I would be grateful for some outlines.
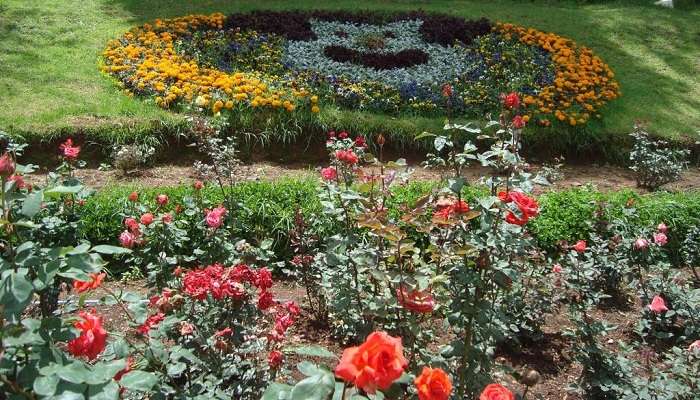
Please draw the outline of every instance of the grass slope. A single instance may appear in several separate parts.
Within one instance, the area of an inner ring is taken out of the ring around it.
[[[0,90],[3,100],[0,109],[0,129],[27,134],[39,138],[83,131],[100,132],[112,139],[126,135],[147,134],[156,129],[176,129],[182,126],[182,117],[160,109],[150,102],[128,98],[119,92],[112,81],[98,71],[99,56],[106,42],[134,26],[158,18],[174,17],[192,13],[230,12],[256,9],[327,8],[404,10],[420,8],[470,17],[486,16],[495,20],[511,22],[561,34],[591,48],[610,64],[621,84],[623,97],[603,109],[604,120],[592,123],[571,135],[562,134],[567,128],[557,128],[531,133],[555,138],[574,137],[585,143],[608,136],[628,133],[635,119],[648,120],[652,131],[659,135],[678,140],[692,138],[700,127],[700,24],[700,9],[671,10],[650,6],[651,1],[607,1],[603,4],[584,4],[536,1],[518,2],[506,0],[478,1],[369,1],[348,0],[320,3],[316,1],[214,0],[183,1],[175,0],[53,0],[6,0],[0,4]],[[351,121],[357,114],[329,110],[321,116],[324,121]],[[420,129],[441,126],[442,120],[416,119]],[[392,120],[381,116],[366,116],[374,129]],[[399,131],[407,129],[399,123]]]

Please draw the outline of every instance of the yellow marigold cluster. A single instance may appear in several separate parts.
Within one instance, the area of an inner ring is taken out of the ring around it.
[[[273,88],[262,77],[254,74],[238,72],[230,73],[200,66],[193,60],[186,56],[178,54],[174,49],[174,42],[178,39],[192,34],[195,30],[204,28],[222,29],[225,17],[220,12],[210,15],[193,15],[172,19],[157,20],[153,23],[134,28],[119,39],[110,41],[103,54],[104,60],[103,71],[117,77],[125,87],[136,93],[155,96],[155,102],[164,109],[183,101],[209,111],[216,115],[223,110],[247,108],[275,108],[291,112],[301,105],[309,105],[311,112],[319,112],[318,98],[302,88]]]
[[[537,96],[527,96],[523,99],[525,104],[532,107],[536,114],[552,114],[559,120],[571,125],[584,124],[608,101],[617,98],[620,94],[619,85],[614,79],[614,74],[610,67],[606,64],[588,48],[578,46],[572,41],[552,33],[548,33],[511,24],[500,23],[494,28],[507,38],[516,38],[524,44],[539,46],[549,52],[556,69],[556,75],[552,85],[544,87]],[[542,124],[550,125],[549,119],[543,119]]]

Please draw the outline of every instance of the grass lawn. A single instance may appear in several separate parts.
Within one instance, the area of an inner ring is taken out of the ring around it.
[[[134,26],[154,19],[179,16],[191,13],[229,12],[265,8],[272,9],[325,7],[329,8],[402,10],[420,8],[471,17],[486,16],[494,20],[511,22],[561,34],[591,48],[614,69],[624,95],[603,109],[604,121],[590,123],[581,138],[629,133],[634,120],[647,120],[652,132],[673,139],[693,137],[700,127],[700,8],[670,10],[646,5],[653,1],[607,1],[602,4],[583,5],[565,2],[491,0],[487,1],[364,1],[352,0],[320,2],[314,1],[142,0],[4,0],[0,5],[0,92],[3,100],[0,109],[0,129],[42,137],[82,131],[101,131],[108,135],[147,133],[158,126],[177,124],[181,117],[159,109],[152,103],[128,98],[118,91],[112,80],[98,72],[99,56],[107,41]],[[432,126],[440,128],[442,121],[417,120],[418,131]],[[332,111],[328,119],[351,120],[354,115]],[[383,117],[367,116],[371,123],[379,126]],[[563,127],[543,133],[557,135]]]

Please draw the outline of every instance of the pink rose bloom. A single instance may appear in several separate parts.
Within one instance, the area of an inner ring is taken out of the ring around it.
[[[225,208],[220,206],[210,211],[206,214],[206,222],[208,226],[214,229],[218,229],[223,223],[223,219],[227,211]]]
[[[651,311],[657,314],[664,313],[662,312],[668,311],[668,309],[663,298],[657,295],[653,299],[650,305],[648,306]]]
[[[76,159],[78,156],[80,152],[80,147],[78,146],[74,146],[71,138],[68,138],[65,142],[60,145],[59,147],[62,151],[65,158],[70,159]]]
[[[159,206],[165,206],[168,202],[169,200],[167,195],[163,194],[159,194],[156,198],[156,202],[157,202]]]
[[[563,270],[562,266],[559,264],[554,264],[552,270],[555,273],[561,273]]]
[[[688,350],[692,352],[700,352],[700,340],[696,340],[689,346]]]
[[[180,332],[181,336],[185,336],[190,335],[193,333],[194,329],[194,325],[188,322],[184,321],[180,323]]]
[[[162,219],[163,223],[168,224],[172,222],[173,218],[171,214],[169,213],[165,213],[164,215],[163,213]]]
[[[634,246],[634,248],[637,250],[644,250],[648,248],[649,242],[647,239],[643,238],[639,238],[635,241]]]
[[[662,232],[660,232],[655,234],[654,235],[654,242],[659,245],[662,246],[666,245],[668,241],[666,234]]]
[[[323,168],[321,171],[321,175],[324,180],[329,181],[335,180],[337,177],[337,171],[335,167],[326,167],[328,168]]]
[[[194,182],[193,186],[195,190],[200,190],[202,189],[204,185],[202,181],[198,180]]]
[[[587,245],[585,240],[579,240],[573,247],[573,249],[579,253],[582,253],[586,251]]]
[[[149,225],[153,222],[154,218],[154,217],[152,213],[144,213],[140,218],[140,222],[143,224],[148,226]]]
[[[119,241],[122,246],[126,248],[130,248],[134,246],[135,239],[134,235],[128,231],[123,231],[119,236]]]
[[[658,232],[666,234],[668,230],[668,228],[665,223],[661,222],[657,227]]]

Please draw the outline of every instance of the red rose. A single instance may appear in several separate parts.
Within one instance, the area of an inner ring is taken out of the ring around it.
[[[352,384],[369,394],[374,394],[377,389],[384,390],[388,389],[391,384],[402,375],[408,363],[403,354],[403,347],[400,338],[394,338],[383,332],[374,332],[367,337],[366,341],[359,346],[345,349],[341,359],[335,370],[335,375],[343,380]]]
[[[366,147],[366,140],[364,136],[357,136],[355,139],[355,145],[358,147],[362,147],[362,148]]]
[[[586,251],[587,245],[585,240],[579,240],[573,247],[573,249],[579,253],[582,253]]]
[[[8,177],[15,172],[15,163],[12,157],[9,153],[4,153],[0,159],[0,176],[4,177]]]
[[[453,93],[453,89],[451,85],[447,83],[442,86],[442,95],[445,97],[451,97]]]
[[[335,155],[338,160],[347,164],[352,165],[356,164],[359,160],[358,156],[351,150],[337,150],[335,154]]]
[[[515,396],[511,391],[499,384],[490,384],[485,387],[478,400],[515,400]]]
[[[224,329],[216,331],[214,335],[216,337],[223,337],[230,336],[233,332],[233,330],[229,327],[224,328]]]
[[[202,181],[197,180],[197,181],[194,182],[193,186],[195,190],[200,190],[202,189],[204,185]]]
[[[413,381],[417,389],[419,400],[448,400],[452,390],[452,384],[448,375],[441,369],[434,368],[424,367],[422,373]]]
[[[79,315],[82,320],[75,322],[74,326],[80,330],[80,336],[72,340],[68,344],[68,352],[74,356],[85,356],[90,360],[95,359],[104,349],[106,345],[106,341],[107,333],[102,326],[102,318],[95,313],[95,309],[89,312],[80,311]]]
[[[517,129],[519,129],[523,128],[526,124],[525,120],[519,115],[517,115],[513,118],[512,122],[513,126]]]
[[[512,201],[510,196],[510,192],[509,192],[502,191],[498,193],[498,197],[500,201],[507,203],[509,203]]]
[[[399,303],[402,307],[417,313],[429,313],[433,311],[435,306],[435,302],[429,290],[420,291],[418,290],[413,290],[402,284],[396,291],[396,295]]]
[[[524,225],[528,222],[528,218],[525,216],[521,218],[515,215],[512,211],[508,211],[508,212],[505,219],[508,223],[517,225],[522,226]]]
[[[348,133],[344,131],[343,131],[339,133],[338,136],[340,139],[344,139],[348,138]]]
[[[138,201],[138,197],[139,197],[138,193],[136,191],[129,193],[128,199],[129,201],[134,202]]]
[[[271,368],[276,369],[282,364],[283,360],[283,355],[280,351],[274,350],[269,353],[268,360],[268,362]]]
[[[329,181],[335,180],[337,177],[337,171],[335,167],[329,167],[321,169],[321,175],[324,180]]]
[[[258,289],[265,290],[271,288],[273,283],[272,278],[272,274],[267,268],[263,267],[258,269],[255,275],[255,280],[253,283]]]
[[[502,102],[507,108],[514,109],[518,107],[519,107],[520,101],[518,94],[516,92],[512,92],[506,95],[504,94],[501,95]]]
[[[148,335],[150,330],[161,322],[165,319],[165,315],[159,312],[159,313],[149,316],[143,324],[137,328],[137,333],[146,336]]]
[[[258,307],[260,310],[264,310],[269,309],[273,304],[274,306],[274,301],[272,293],[268,291],[263,291],[259,294],[258,303]]]
[[[509,193],[510,198],[525,216],[529,218],[533,217],[539,214],[539,206],[537,201],[521,192],[514,191]]]
[[[145,225],[147,226],[151,224],[153,222],[154,218],[153,214],[151,213],[144,213],[140,218],[140,222]]]
[[[101,284],[103,280],[107,273],[90,273],[90,281],[82,281],[76,280],[72,283],[74,288],[77,293],[81,293],[98,288]]]

